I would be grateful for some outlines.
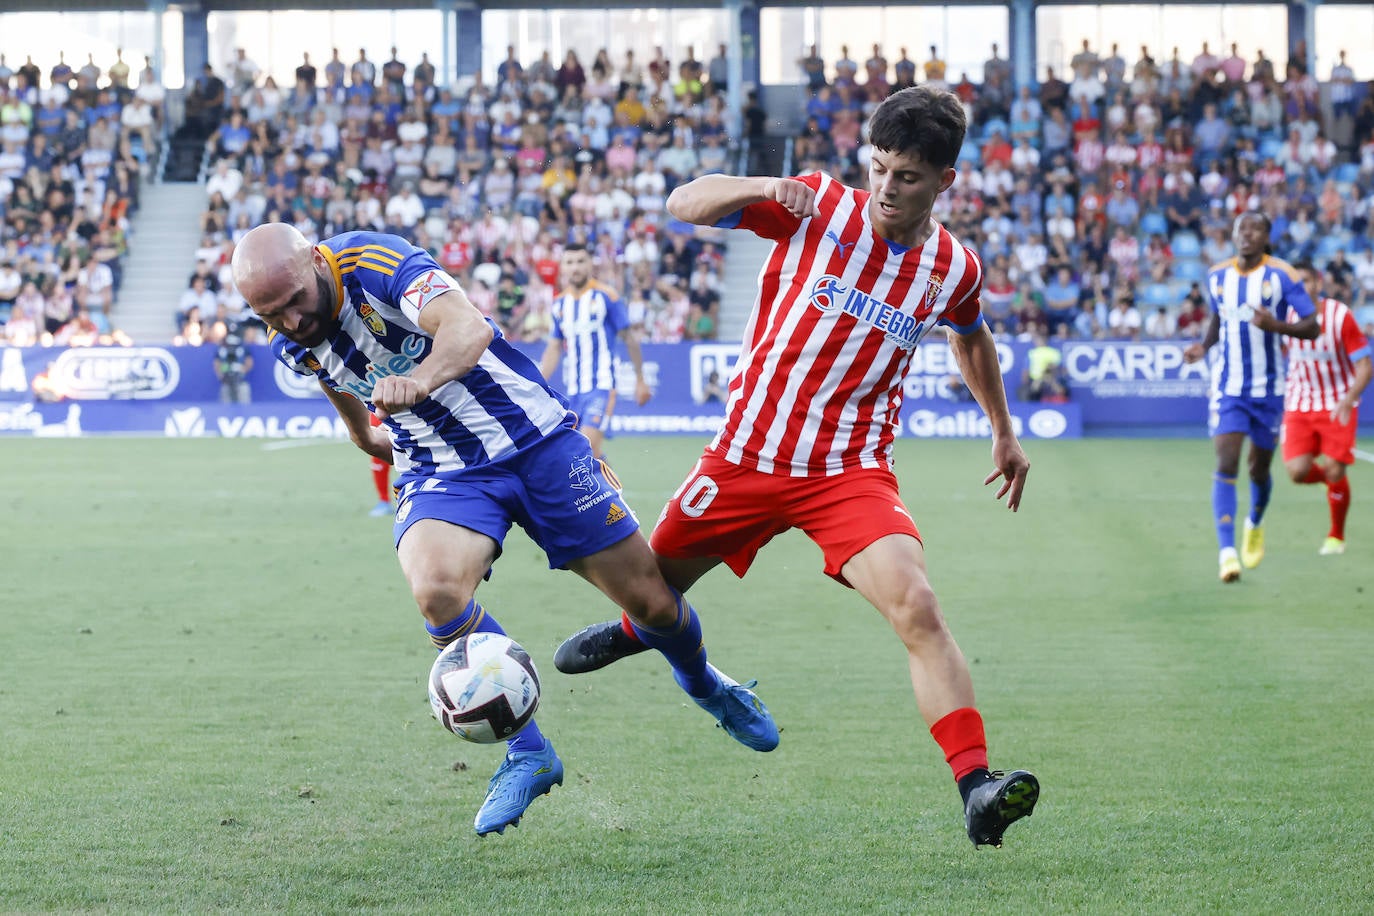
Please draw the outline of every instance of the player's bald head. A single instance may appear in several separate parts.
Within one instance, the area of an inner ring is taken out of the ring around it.
[[[297,288],[310,282],[313,271],[313,248],[303,234],[294,227],[283,223],[267,223],[259,226],[247,232],[236,247],[232,262],[234,283],[241,294],[253,308],[286,290]]]

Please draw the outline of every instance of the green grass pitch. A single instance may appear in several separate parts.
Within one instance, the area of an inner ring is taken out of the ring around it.
[[[462,743],[429,719],[423,682],[433,656],[393,555],[387,522],[365,517],[372,500],[365,456],[342,443],[280,448],[253,441],[6,440],[0,622],[0,911],[586,913],[1368,912],[1374,693],[1374,469],[1356,465],[1347,555],[1317,557],[1326,524],[1325,491],[1278,480],[1268,521],[1268,558],[1233,587],[1218,583],[1209,504],[1212,450],[1201,440],[1030,443],[1033,468],[1022,511],[1012,516],[980,484],[989,466],[987,442],[901,442],[897,454],[904,496],[925,536],[934,587],[972,668],[996,766],[1033,768],[1045,787],[1036,815],[1010,829],[1004,849],[972,849],[949,772],[914,709],[901,648],[871,607],[821,575],[819,551],[796,533],[775,540],[742,583],[721,568],[693,589],[713,662],[740,679],[754,677],[784,732],[778,752],[757,755],[732,742],[678,692],[660,658],[646,655],[577,679],[555,672],[551,652],[565,635],[612,610],[588,584],[546,568],[541,552],[517,532],[479,597],[533,654],[545,682],[540,721],[567,763],[566,784],[534,804],[519,828],[479,841],[470,825],[501,751]],[[642,520],[650,523],[703,444],[691,438],[612,440],[611,457]]]

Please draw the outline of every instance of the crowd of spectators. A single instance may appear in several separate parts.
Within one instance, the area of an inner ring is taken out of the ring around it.
[[[904,48],[891,64],[877,44],[861,67],[844,47],[840,60],[828,64],[812,51],[798,61],[807,92],[803,128],[794,143],[795,171],[824,169],[856,185],[865,183],[868,154],[862,134],[865,119],[889,92],[918,82],[946,86],[963,99],[971,125],[952,190],[937,201],[935,217],[983,256],[986,268],[983,307],[996,332],[1032,340],[1039,329],[1059,338],[1197,338],[1209,314],[1203,285],[1208,267],[1232,255],[1229,230],[1237,213],[1261,209],[1273,223],[1273,253],[1291,261],[1312,260],[1324,269],[1326,291],[1352,304],[1367,332],[1374,332],[1374,83],[1358,84],[1342,52],[1324,89],[1305,68],[1305,49],[1297,48],[1281,75],[1261,51],[1248,63],[1233,44],[1224,58],[1204,44],[1190,62],[1176,49],[1161,63],[1144,46],[1131,66],[1115,46],[1101,55],[1084,41],[1063,78],[1051,67],[1037,86],[1012,89],[1011,64],[993,48],[978,84],[965,73],[951,80],[935,46],[919,66]]]
[[[478,76],[440,87],[427,54],[411,66],[393,56],[378,64],[362,51],[347,65],[337,49],[321,69],[304,56],[290,88],[282,89],[240,50],[229,74],[205,73],[191,89],[187,112],[209,128],[207,195],[195,272],[178,310],[180,341],[214,340],[212,328],[246,317],[229,269],[233,246],[246,231],[265,221],[291,222],[313,242],[353,228],[394,233],[427,250],[464,286],[473,302],[515,340],[542,341],[550,328],[549,305],[558,291],[557,262],[563,245],[579,241],[593,252],[598,278],[620,292],[648,341],[714,338],[723,262],[723,233],[674,221],[663,208],[671,189],[697,175],[733,169],[724,105],[725,47],[714,60],[702,63],[688,47],[685,58],[673,64],[660,47],[654,59],[641,63],[631,51],[617,64],[602,49],[588,65],[572,50],[557,64],[546,54],[526,66],[510,51],[491,86]]]
[[[130,342],[115,326],[115,308],[128,243],[129,217],[138,208],[140,182],[157,147],[164,92],[149,62],[133,84],[121,51],[105,71],[91,59],[75,70],[62,55],[46,74],[30,57],[15,68],[0,53],[0,345],[81,345]]]

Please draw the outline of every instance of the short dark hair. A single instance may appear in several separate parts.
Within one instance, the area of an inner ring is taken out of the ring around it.
[[[563,253],[578,252],[590,253],[590,250],[587,244],[582,242],[570,242],[564,245]]]
[[[962,103],[952,92],[921,85],[906,88],[894,93],[878,106],[870,120],[869,140],[875,148],[888,152],[918,154],[924,162],[940,168],[951,168],[956,164],[967,130],[967,120]]]

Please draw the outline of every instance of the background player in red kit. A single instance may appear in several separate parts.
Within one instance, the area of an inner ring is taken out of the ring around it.
[[[1345,523],[1350,503],[1350,484],[1345,469],[1354,462],[1359,400],[1373,374],[1370,345],[1349,308],[1337,299],[1315,295],[1320,332],[1313,341],[1288,337],[1288,370],[1282,444],[1284,462],[1291,479],[1300,484],[1326,483],[1331,526],[1319,553],[1323,555],[1342,554],[1345,548]],[[1321,276],[1309,263],[1297,266],[1305,287],[1315,293],[1321,286]]]
[[[722,561],[742,577],[759,549],[776,535],[793,527],[803,529],[824,551],[826,574],[857,590],[887,618],[906,647],[918,708],[950,764],[964,800],[966,828],[975,845],[999,845],[1006,826],[1031,812],[1040,788],[1030,772],[992,773],[967,663],[948,630],[927,576],[918,530],[900,499],[891,454],[904,380],[919,341],[935,324],[945,325],[963,376],[991,422],[993,470],[984,484],[1003,478],[996,497],[1017,510],[1029,467],[1012,427],[993,339],[979,312],[982,266],[977,256],[930,216],[936,197],[951,186],[967,123],[959,99],[947,91],[915,86],[890,96],[871,117],[870,191],[856,190],[820,173],[792,179],[706,175],[674,190],[667,203],[671,214],[689,223],[746,229],[775,243],[759,277],[760,290],[730,385],[724,426],[667,506],[650,541],[666,579],[682,591]],[[640,650],[624,622],[609,621],[585,629],[561,645],[554,663],[568,674],[590,671]]]
[[[392,470],[391,466],[377,457],[373,456],[370,461],[370,467],[374,488],[378,497],[378,501],[368,514],[373,517],[380,517],[392,515],[391,497],[392,491],[391,474]],[[369,421],[372,427],[377,427],[381,426],[381,420],[372,414]]]

